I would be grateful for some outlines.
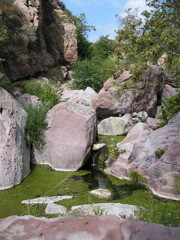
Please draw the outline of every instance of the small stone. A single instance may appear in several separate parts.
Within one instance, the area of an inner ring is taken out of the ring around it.
[[[146,120],[148,116],[147,112],[143,111],[139,112],[137,115],[137,119],[138,117],[141,121],[145,121]]]
[[[133,112],[132,117],[134,117],[132,118],[137,117],[137,113],[135,112]]]
[[[107,145],[104,143],[100,143],[98,144],[93,144],[93,146],[92,150],[95,151],[99,150]]]
[[[63,214],[67,213],[67,208],[61,205],[56,204],[52,203],[48,203],[48,204],[45,210],[46,214]]]
[[[105,189],[103,189],[99,188],[99,189],[94,190],[90,192],[93,196],[98,197],[96,198],[106,199],[110,197],[111,197],[111,192],[109,190]]]

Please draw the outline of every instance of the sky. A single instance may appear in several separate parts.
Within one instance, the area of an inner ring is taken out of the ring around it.
[[[141,12],[145,9],[145,0],[62,0],[68,10],[69,9],[73,14],[74,15],[79,15],[80,13],[84,13],[86,17],[88,25],[92,25],[96,27],[96,31],[91,31],[89,34],[89,41],[94,42],[98,40],[100,36],[105,35],[103,36],[109,35],[109,38],[114,38],[116,34],[115,32],[118,28],[118,21],[116,15],[117,14],[123,16],[124,10],[131,8],[133,9],[138,7]]]

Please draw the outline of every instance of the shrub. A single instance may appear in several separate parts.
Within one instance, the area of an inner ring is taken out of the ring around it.
[[[96,206],[98,207],[94,207],[92,213],[94,214],[92,215],[99,216],[103,216],[107,215],[107,213],[103,208]]]
[[[168,122],[168,120],[172,118],[174,114],[180,111],[180,92],[177,93],[177,94],[169,98],[164,101],[164,107],[165,108],[161,109],[161,114],[158,118],[166,123]]]
[[[130,179],[132,184],[137,186],[138,185],[141,183],[143,183],[145,180],[139,173],[133,170],[131,170],[129,174]]]
[[[88,86],[92,88],[96,91],[98,91],[102,88],[103,84],[108,78],[112,76],[115,69],[115,61],[114,59],[109,57],[110,58],[104,59],[96,59],[94,58],[90,60],[85,59],[87,60],[80,61],[74,64],[73,68],[74,74],[73,76],[75,80],[73,81],[72,88],[75,89],[84,89]]]
[[[28,82],[22,86],[22,89],[24,93],[28,93],[32,95],[38,96],[42,101],[44,106],[46,109],[47,110],[51,109],[54,105],[58,104],[59,100],[59,99],[58,95],[57,95],[55,90],[50,86],[52,85],[46,84],[42,84],[38,82]]]
[[[45,118],[47,111],[42,107],[33,107],[32,105],[28,105],[26,106],[25,107],[26,112],[27,110],[28,116],[26,121],[25,130],[26,135],[27,139],[27,143],[29,147],[32,145],[36,148],[39,148],[44,142],[43,137],[42,139],[41,132],[46,129],[47,129],[47,123],[45,122]]]
[[[164,150],[162,149],[157,149],[155,152],[155,156],[159,158],[162,158],[160,157],[164,154]]]

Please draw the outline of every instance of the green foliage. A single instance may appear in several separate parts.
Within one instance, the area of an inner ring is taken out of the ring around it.
[[[160,157],[164,154],[164,150],[162,149],[157,149],[155,152],[155,156],[159,158],[162,158]]]
[[[28,146],[29,146],[33,145],[35,148],[39,148],[44,142],[44,140],[41,134],[43,130],[47,129],[47,122],[45,122],[45,118],[47,111],[42,107],[33,107],[32,105],[29,105],[25,106],[25,108],[26,112],[27,110],[28,116],[26,121],[25,130]]]
[[[167,70],[171,73],[177,73],[178,69],[179,59],[178,61],[179,52],[178,54],[179,28],[180,4],[177,0],[169,1],[171,0],[147,0],[147,5],[151,7],[151,9],[140,14],[143,16],[140,18],[136,10],[134,13],[130,8],[126,12],[126,17],[119,17],[120,28],[117,33],[117,40],[118,42],[116,50],[119,55],[119,65],[121,70],[129,68],[129,64],[135,64],[136,67],[131,69],[132,73],[135,74],[134,80],[139,80],[142,76],[142,70],[146,68],[148,62],[153,64],[157,64],[158,58],[162,56],[163,53],[167,53],[167,57],[165,61],[166,70]]]
[[[168,120],[172,118],[174,114],[180,111],[180,93],[178,92],[177,94],[165,100],[163,104],[165,108],[161,109],[161,114],[158,118],[166,123],[168,122]]]
[[[139,219],[138,220],[146,222],[152,222],[158,224],[162,224],[170,227],[177,226],[180,220],[180,216],[179,211],[176,207],[177,206],[168,206],[164,203],[162,202],[159,204],[153,204],[152,206],[148,206],[148,208],[146,209],[139,207],[137,211],[135,213],[135,217]]]
[[[104,59],[108,57],[113,55],[114,51],[114,41],[108,38],[108,34],[107,36],[101,36],[98,41],[97,41],[93,44],[92,45],[92,56],[99,57],[100,59]]]
[[[138,172],[137,172],[133,170],[131,170],[129,174],[130,180],[132,184],[137,186],[138,185],[146,181],[145,180]]]
[[[42,205],[38,204],[34,205],[30,204],[26,204],[26,208],[23,214],[24,215],[32,215],[38,217],[42,216],[41,215],[42,209],[43,208]]]
[[[52,108],[55,105],[59,103],[59,98],[55,91],[50,84],[46,83],[47,84],[43,84],[39,82],[25,82],[21,87],[23,92],[26,93],[37,96],[41,99],[46,110],[48,110]]]
[[[98,207],[94,207],[92,213],[93,215],[98,216],[106,216],[107,214],[107,213],[103,208],[96,206]]]
[[[174,186],[177,192],[178,195],[180,192],[180,178],[178,175],[176,178],[175,176],[174,182]]]
[[[7,30],[5,26],[2,24],[0,24],[0,46],[1,46],[6,42],[8,38],[7,34]]]
[[[74,89],[84,89],[89,86],[90,87],[94,89],[95,91],[99,91],[102,87],[103,83],[110,77],[111,77],[115,69],[115,60],[110,57],[103,60],[96,59],[94,58],[89,60],[85,59],[86,60],[76,62],[73,66],[74,75],[73,76],[75,80],[74,81],[72,85],[73,90]]]
[[[50,109],[54,106],[59,103],[59,99],[56,93],[56,92],[50,85],[46,84],[43,86],[43,90],[41,95],[41,99],[44,104],[45,108],[49,110]]]

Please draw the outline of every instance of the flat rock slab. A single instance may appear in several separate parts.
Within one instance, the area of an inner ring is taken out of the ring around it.
[[[25,200],[24,200],[20,203],[25,204],[45,204],[52,203],[64,200],[71,199],[74,197],[72,196],[53,196],[51,197],[42,197],[33,199]]]
[[[48,204],[45,210],[46,214],[63,214],[67,213],[67,208],[61,205],[59,205],[52,203],[48,203]]]
[[[172,228],[157,224],[143,222],[132,219],[125,219],[121,220],[116,216],[110,215],[108,216],[91,216],[83,218],[56,218],[52,219],[40,218],[36,218],[32,216],[28,216],[22,217],[14,216],[4,219],[0,219],[0,239],[3,240],[23,240],[27,239],[36,240],[100,240],[166,240],[180,240],[180,228]]]
[[[99,188],[99,189],[92,190],[90,193],[94,196],[98,198],[105,199],[112,197],[111,196],[111,192],[109,190],[105,189],[103,189]]]
[[[127,217],[132,216],[134,216],[134,210],[135,212],[138,208],[136,206],[124,204],[116,203],[96,203],[98,204],[94,204],[74,206],[71,209],[71,211],[75,214],[79,213],[79,214],[83,216],[92,215],[96,215],[96,213],[102,213],[102,215],[106,215],[113,214],[121,218],[125,216]]]

